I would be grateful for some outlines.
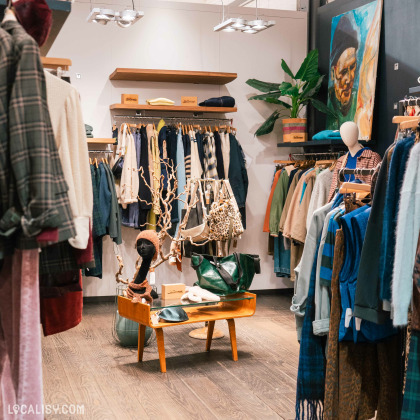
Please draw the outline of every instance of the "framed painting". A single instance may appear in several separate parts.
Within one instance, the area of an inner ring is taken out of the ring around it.
[[[383,0],[376,0],[363,6],[337,16],[332,19],[330,53],[328,93],[328,101],[327,106],[335,112],[336,117],[327,117],[327,129],[335,130],[340,128],[341,124],[347,121],[354,121],[359,126],[359,140],[370,140],[371,136],[379,49]]]

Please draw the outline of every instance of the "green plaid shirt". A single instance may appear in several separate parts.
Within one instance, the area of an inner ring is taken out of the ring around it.
[[[0,223],[4,220],[10,224],[5,226],[11,228],[16,227],[17,216],[24,234],[17,243],[18,247],[25,248],[35,246],[35,242],[30,246],[26,240],[35,236],[45,228],[59,228],[59,241],[66,240],[76,235],[67,193],[68,187],[64,177],[51,125],[46,96],[46,84],[37,44],[26,32],[18,22],[8,20],[0,26],[12,36],[14,44],[15,79],[12,87],[8,109],[10,162],[14,181],[10,184],[8,211],[2,210],[2,219]]]

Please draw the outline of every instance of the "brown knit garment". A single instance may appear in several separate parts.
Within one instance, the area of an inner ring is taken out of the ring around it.
[[[141,301],[143,297],[147,302],[151,304],[153,302],[153,298],[151,296],[152,286],[149,285],[148,280],[144,280],[141,284],[135,284],[134,282],[130,282],[127,289],[126,288],[127,293],[127,297],[133,301],[134,302],[141,302]],[[139,290],[145,288],[145,292],[141,294],[137,293],[135,293],[135,290]]]

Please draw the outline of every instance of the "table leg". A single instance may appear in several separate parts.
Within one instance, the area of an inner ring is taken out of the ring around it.
[[[234,319],[229,319],[227,320],[229,329],[230,337],[232,352],[232,356],[234,361],[237,361],[238,359],[237,349],[236,332],[235,327],[235,323]]]
[[[207,336],[206,347],[206,351],[210,351],[212,340],[214,329],[215,321],[210,321],[208,322],[207,331]]]
[[[156,329],[155,329],[157,340],[158,349],[160,362],[161,372],[164,373],[166,372],[166,362],[165,358],[164,339],[163,330],[162,328],[158,328]]]
[[[143,352],[144,348],[145,336],[146,326],[144,325],[139,324],[138,339],[138,360],[139,362],[143,360]]]

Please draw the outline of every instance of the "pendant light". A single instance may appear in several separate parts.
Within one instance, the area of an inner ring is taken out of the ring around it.
[[[242,29],[242,32],[250,34],[253,34],[258,33],[270,27],[274,26],[276,22],[274,21],[266,21],[258,17],[258,0],[255,0],[256,10],[256,19],[251,21],[247,21],[247,25],[249,25],[250,29],[246,28]]]
[[[136,10],[134,6],[134,0],[132,0],[132,9],[126,9],[122,11],[116,11],[109,9],[93,8],[88,16],[87,21],[90,22],[105,25],[109,22],[115,22],[119,27],[126,28],[131,26],[144,16],[144,12]]]

